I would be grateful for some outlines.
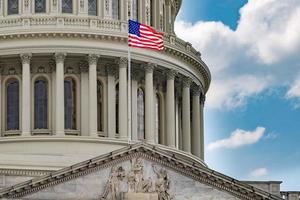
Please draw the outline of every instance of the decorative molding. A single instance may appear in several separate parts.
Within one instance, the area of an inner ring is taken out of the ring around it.
[[[106,65],[105,63],[105,67],[107,75],[112,76],[116,76],[117,72],[114,66],[113,67],[114,64],[107,63]]]
[[[201,92],[201,90],[200,86],[196,85],[194,85],[191,87],[193,96],[200,96]]]
[[[85,60],[81,60],[79,63],[79,69],[81,73],[87,73],[88,71],[89,65],[87,61]]]
[[[175,78],[177,74],[178,73],[174,70],[169,70],[166,72],[167,78],[168,80],[172,79],[176,79]]]
[[[67,53],[60,52],[56,52],[58,53],[55,53],[55,57],[56,63],[63,63],[67,55]]]
[[[206,98],[205,94],[201,93],[200,98],[200,104],[203,105],[205,104]]]
[[[193,80],[189,77],[183,77],[182,80],[182,84],[184,88],[186,87],[190,88],[190,87],[193,82]]]
[[[145,73],[153,73],[153,71],[155,68],[156,66],[157,68],[157,65],[153,63],[146,63],[148,64],[144,65]]]
[[[46,170],[34,170],[18,169],[0,169],[0,175],[15,176],[43,176],[52,172],[54,171],[48,170],[50,171]]]
[[[87,58],[89,65],[97,65],[97,62],[100,56],[95,54],[89,54]]]
[[[25,54],[20,54],[20,59],[21,57],[22,64],[30,64],[31,58],[32,58],[32,54],[30,53],[23,53]]]
[[[127,68],[128,62],[128,58],[126,57],[121,57],[115,61],[117,62],[115,63],[119,64],[119,67],[122,68]]]

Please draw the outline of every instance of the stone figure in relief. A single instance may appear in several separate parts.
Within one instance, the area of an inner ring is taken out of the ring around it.
[[[144,178],[144,176],[143,161],[140,159],[133,159],[132,162],[131,170],[128,174],[127,176],[128,182],[128,192],[141,193],[146,193],[151,192],[152,184],[151,178],[147,179]]]
[[[110,177],[103,195],[102,194],[102,199],[117,200],[119,199],[120,192],[119,191],[120,182],[125,178],[125,171],[122,166],[117,167],[115,166],[111,168]]]
[[[120,200],[122,192],[135,193],[157,193],[160,200],[173,200],[169,193],[170,183],[166,169],[160,168],[160,169],[156,166],[152,165],[153,172],[156,174],[156,177],[150,178],[145,178],[144,169],[144,163],[142,159],[137,158],[131,160],[131,169],[126,173],[122,166],[117,167],[115,166],[111,168],[110,176],[105,189],[101,197],[101,200]],[[128,191],[121,191],[120,187],[121,188],[126,188],[125,185],[127,185]]]
[[[170,182],[168,177],[167,172],[165,169],[161,168],[162,169],[157,169],[157,167],[153,165],[153,170],[157,176],[157,180],[155,182],[155,190],[158,194],[159,196],[159,200],[171,200],[172,198],[169,193],[168,191],[170,187]]]

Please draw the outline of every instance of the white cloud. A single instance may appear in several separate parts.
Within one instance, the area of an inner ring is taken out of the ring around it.
[[[193,24],[179,19],[175,24],[176,35],[192,43],[194,47],[202,53],[202,57],[211,70],[213,79],[211,88],[207,100],[209,108],[222,108],[226,107],[230,109],[236,108],[246,104],[248,98],[259,94],[272,87],[281,86],[285,86],[296,77],[294,71],[299,70],[300,57],[297,55],[300,50],[300,0],[249,0],[247,4],[240,10],[240,19],[236,30],[232,30],[221,22],[208,22],[200,21]],[[295,94],[300,94],[300,90],[297,89],[298,93],[295,93],[296,89],[286,95],[289,97]],[[281,79],[285,76],[285,80]]]
[[[251,176],[256,178],[264,176],[268,174],[268,170],[265,168],[260,168],[253,170],[250,174]]]
[[[296,79],[290,86],[289,90],[287,92],[285,97],[288,99],[292,99],[295,100],[294,105],[295,109],[296,108],[300,107],[300,74]]]
[[[218,140],[209,144],[208,146],[208,150],[213,150],[223,148],[233,149],[236,148],[246,145],[248,145],[256,143],[262,138],[265,132],[265,128],[263,127],[258,127],[253,131],[246,131],[241,129],[237,129],[233,132],[231,134],[229,138]]]
[[[226,108],[231,109],[242,106],[247,102],[248,97],[256,95],[264,91],[268,87],[270,83],[271,77],[258,77],[251,75],[242,75],[237,77],[223,80],[223,79],[216,80],[212,81],[210,89],[207,95],[208,100],[206,105],[211,108],[220,108],[218,109]]]

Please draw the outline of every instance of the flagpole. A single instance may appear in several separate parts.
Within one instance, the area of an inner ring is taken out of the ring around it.
[[[127,83],[128,90],[127,97],[128,105],[127,109],[128,108],[127,112],[128,114],[128,144],[131,144],[132,140],[131,123],[131,53],[130,49],[131,51],[129,44],[128,45],[128,85]],[[128,30],[129,28],[129,23],[128,25]]]

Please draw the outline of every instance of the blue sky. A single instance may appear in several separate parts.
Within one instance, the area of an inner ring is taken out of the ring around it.
[[[206,162],[211,168],[241,180],[282,180],[282,190],[300,190],[300,151],[298,147],[300,139],[300,67],[298,63],[300,63],[300,33],[300,25],[297,21],[300,17],[300,0],[248,0],[183,0],[183,4],[176,23],[176,35],[192,43],[202,54],[202,58],[210,67],[213,79],[211,87],[207,97],[205,112],[205,151]]]

